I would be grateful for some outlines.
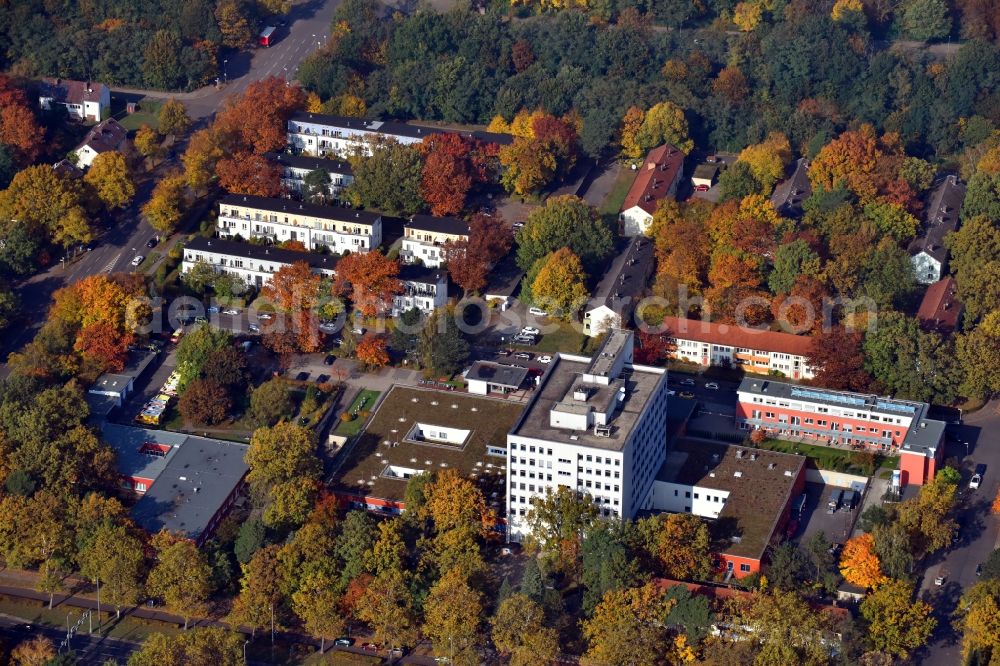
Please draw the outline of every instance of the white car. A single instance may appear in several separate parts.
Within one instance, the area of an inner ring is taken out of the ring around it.
[[[530,307],[528,311],[530,315],[543,317],[548,316],[548,312],[536,307]]]
[[[553,359],[550,355],[544,355],[540,357],[539,356],[538,360],[540,363],[547,364],[551,363]]]
[[[137,267],[142,263],[144,259],[143,255],[137,255],[131,262],[131,266]]]
[[[705,388],[711,390],[717,390],[719,389],[719,385],[714,382],[710,382],[705,384]]]
[[[521,335],[534,336],[538,336],[540,333],[540,331],[537,327],[527,326],[521,329]]]
[[[263,313],[258,313],[257,318],[261,320],[270,320],[274,317],[270,314],[265,312]]]
[[[224,314],[232,316],[238,316],[241,312],[239,309],[231,308],[223,311],[223,315]]]

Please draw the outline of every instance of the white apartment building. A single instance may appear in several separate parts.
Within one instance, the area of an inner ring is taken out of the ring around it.
[[[271,276],[282,268],[296,262],[306,261],[313,272],[330,277],[334,276],[338,258],[334,256],[292,251],[274,247],[263,246],[217,238],[211,239],[198,236],[185,245],[182,266],[182,273],[187,273],[200,263],[211,265],[216,272],[238,275],[248,285],[259,289],[270,281]]]
[[[809,336],[748,328],[732,325],[669,316],[664,318],[664,324],[674,343],[672,354],[673,358],[706,366],[719,366],[742,367],[746,372],[760,374],[775,372],[792,379],[810,379],[815,375],[807,363],[813,339]]]
[[[446,261],[444,245],[450,241],[469,240],[470,228],[467,222],[453,217],[436,217],[428,215],[414,215],[404,227],[400,259],[406,263],[422,262],[424,266],[436,268]]]
[[[439,308],[446,306],[448,295],[448,274],[445,270],[428,268],[416,265],[402,265],[398,277],[403,287],[402,293],[395,295],[391,315],[396,316],[415,307],[423,313],[429,315]]]
[[[302,242],[308,250],[327,249],[334,253],[357,252],[366,253],[382,243],[382,219],[379,213],[288,200],[247,195],[227,195],[220,200],[217,227],[220,237],[264,238],[279,243],[291,240]]]
[[[379,137],[394,140],[403,144],[421,143],[426,136],[443,133],[457,133],[465,137],[477,139],[489,143],[504,145],[512,142],[511,135],[474,131],[461,131],[389,121],[363,119],[304,112],[292,114],[287,124],[288,145],[297,151],[309,155],[346,158],[355,148],[364,147],[366,139]]]
[[[299,155],[293,155],[286,153],[268,153],[264,156],[282,168],[281,182],[284,187],[291,192],[301,193],[304,188],[304,179],[311,172],[321,170],[326,172],[330,179],[327,190],[329,195],[334,198],[339,198],[341,191],[354,182],[353,174],[350,164],[346,161]]]
[[[642,509],[652,508],[653,482],[666,457],[667,388],[665,369],[633,365],[633,332],[613,328],[594,358],[558,354],[548,369],[528,405],[508,435],[507,496],[508,539],[519,542],[526,534],[532,498],[541,498],[563,486],[594,499],[603,517],[631,519]]]

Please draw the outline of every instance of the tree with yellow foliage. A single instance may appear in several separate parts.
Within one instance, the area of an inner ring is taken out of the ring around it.
[[[689,137],[689,130],[687,120],[682,109],[671,101],[665,101],[655,105],[646,112],[642,125],[636,135],[636,139],[643,149],[647,150],[665,143],[671,144],[686,153],[690,152],[695,145]]]
[[[135,186],[131,178],[124,155],[116,151],[109,151],[97,155],[84,177],[84,181],[92,188],[97,197],[108,209],[123,208],[131,201],[135,194]]]
[[[191,136],[186,149],[181,159],[184,167],[184,175],[188,186],[196,193],[204,192],[215,177],[216,163],[225,155],[218,144],[218,139],[215,133],[210,129],[204,129],[196,132]]]
[[[786,136],[779,132],[772,132],[763,142],[746,147],[739,155],[739,160],[745,162],[749,167],[751,173],[760,185],[764,193],[769,193],[775,184],[783,178],[786,167],[790,164],[792,157],[790,144]]]
[[[583,632],[589,646],[585,656],[589,663],[604,665],[630,664],[634,666],[654,666],[664,663],[664,653],[669,650],[663,618],[668,614],[674,602],[667,600],[664,591],[652,582],[641,587],[608,591],[595,609],[592,617],[582,623]]]
[[[0,218],[5,224],[10,220],[16,220],[27,227],[33,235],[47,234],[51,242],[67,247],[88,242],[93,238],[90,223],[79,196],[79,190],[69,182],[64,180],[46,163],[26,168],[16,174],[7,189],[0,192]]]
[[[531,286],[533,301],[554,315],[568,320],[581,307],[588,297],[588,292],[585,285],[586,277],[580,259],[566,246],[548,255]]]
[[[759,2],[753,1],[744,1],[738,3],[733,11],[732,21],[742,32],[750,32],[757,28],[761,22],[763,17],[763,8]]]
[[[142,208],[142,213],[147,219],[152,227],[162,233],[169,234],[175,230],[183,215],[186,205],[186,177],[179,171],[173,171],[159,181],[153,191],[151,198]]]
[[[133,143],[139,153],[145,157],[150,158],[155,163],[156,158],[160,155],[161,147],[159,140],[159,134],[148,125],[144,124],[137,131],[133,140]]]
[[[172,98],[166,101],[161,108],[158,116],[159,132],[164,135],[172,134],[178,136],[186,133],[191,126],[191,120],[187,113],[184,104]]]
[[[874,588],[887,580],[881,570],[879,559],[874,550],[874,538],[869,532],[851,539],[846,543],[841,557],[840,566],[841,573],[849,583],[869,589]]]
[[[930,605],[919,599],[914,600],[912,587],[908,582],[900,580],[891,580],[873,591],[863,600],[860,607],[861,613],[868,623],[868,636],[876,649],[898,656],[905,660],[911,652],[926,644],[937,622],[931,613]]]
[[[645,113],[638,107],[632,106],[627,111],[623,119],[620,142],[622,156],[627,159],[638,159],[643,157],[644,151],[638,140],[637,136],[641,128],[645,118]]]
[[[460,475],[453,469],[449,468],[435,474],[433,478],[424,488],[425,502],[420,509],[420,519],[431,519],[437,532],[441,532],[464,527],[473,527],[482,534],[488,533],[495,523],[495,515],[487,505],[481,490],[473,483]]]
[[[306,103],[305,110],[310,113],[321,113],[323,103],[319,96],[314,92],[309,92],[306,97]]]
[[[834,21],[845,21],[859,15],[863,16],[864,10],[864,6],[862,0],[836,0],[831,11],[831,16]]]
[[[985,654],[991,652],[994,659],[1000,654],[1000,579],[995,578],[979,582],[970,588],[963,596],[959,606],[959,622],[963,635],[962,653],[967,661],[975,651]]]

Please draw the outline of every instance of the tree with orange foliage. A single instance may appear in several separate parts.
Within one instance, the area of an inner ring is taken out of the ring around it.
[[[998,490],[997,494],[992,503],[991,509],[994,514],[1000,514],[1000,490]]]
[[[32,110],[32,106],[23,90],[13,85],[10,77],[0,74],[0,143],[12,148],[21,165],[31,164],[37,157],[44,140],[44,129],[40,127]]]
[[[383,367],[388,364],[390,360],[388,356],[386,338],[382,335],[367,335],[356,346],[355,352],[356,358],[369,368],[375,369]]]
[[[320,305],[322,280],[319,275],[312,273],[307,262],[301,261],[284,266],[276,272],[262,290],[262,296],[274,303],[276,307],[287,313],[286,318],[266,330],[265,341],[276,353],[290,353],[295,351],[314,352],[320,348],[320,338],[318,330],[318,319],[314,310]]]
[[[248,150],[259,154],[283,149],[287,143],[286,122],[294,111],[304,108],[307,95],[297,86],[290,86],[281,78],[272,76],[265,79],[251,83],[242,95],[236,98],[231,98],[217,116],[214,127],[226,136],[232,150]]]
[[[481,290],[486,284],[486,278],[490,269],[509,251],[513,243],[512,229],[506,225],[498,212],[492,216],[478,213],[470,219],[470,236],[468,241],[462,240],[448,243],[444,246],[448,269],[451,279],[467,293]]]
[[[399,265],[397,261],[388,258],[376,249],[367,253],[355,253],[342,258],[337,266],[337,288],[342,293],[347,293],[355,308],[365,316],[374,316],[386,310],[391,306],[394,296],[402,291],[402,285],[398,279]]]
[[[421,195],[431,208],[432,214],[440,216],[457,214],[464,207],[467,194],[474,181],[474,175],[471,158],[476,149],[477,142],[453,133],[428,135],[423,141],[420,147],[425,159],[422,170],[421,187]]]
[[[773,318],[788,332],[799,334],[810,334],[820,330],[823,323],[823,304],[829,293],[824,283],[817,279],[807,275],[800,275],[789,294],[779,294],[774,297],[771,307]]]
[[[720,70],[716,78],[712,83],[713,92],[717,95],[723,98],[732,104],[737,105],[745,101],[749,91],[749,86],[746,77],[738,67],[731,65]]]
[[[845,544],[840,563],[840,572],[849,583],[868,589],[874,588],[886,581],[886,576],[882,573],[879,559],[875,552],[874,545],[874,537],[869,532],[851,539]]]
[[[245,152],[235,153],[231,158],[220,159],[216,165],[216,171],[220,185],[231,193],[236,194],[244,194],[268,197],[277,197],[281,192],[281,168],[261,155]]]
[[[470,480],[461,476],[455,469],[449,468],[435,474],[432,480],[424,486],[425,503],[420,507],[419,517],[424,520],[431,519],[435,530],[438,534],[455,529],[471,528],[481,535],[487,535],[496,523],[496,515],[489,507],[481,490]]]
[[[124,368],[129,346],[135,337],[131,332],[121,330],[108,321],[98,321],[82,328],[74,344],[74,350],[81,354],[85,362],[92,365],[102,371],[120,372]]]

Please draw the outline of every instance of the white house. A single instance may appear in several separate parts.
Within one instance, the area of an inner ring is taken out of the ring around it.
[[[621,328],[629,325],[637,304],[646,289],[647,283],[654,267],[654,250],[652,241],[642,236],[634,236],[625,243],[598,285],[584,312],[583,326],[585,335],[596,337],[610,328]]]
[[[298,193],[303,192],[305,176],[314,171],[324,171],[329,175],[328,194],[334,198],[339,198],[341,191],[353,182],[353,174],[350,164],[344,160],[327,159],[302,155],[293,155],[286,153],[268,153],[264,155],[282,168],[281,183],[287,190]]]
[[[396,316],[415,307],[423,313],[428,315],[447,304],[448,292],[448,275],[445,270],[405,264],[400,267],[398,278],[402,284],[403,292],[394,296],[392,315]]]
[[[608,518],[633,519],[640,510],[652,507],[653,481],[666,456],[667,383],[665,369],[633,365],[633,332],[617,329],[611,331],[594,358],[559,354],[545,372],[519,420],[508,433],[507,496],[508,539],[519,542],[529,530],[528,517],[533,509],[530,501],[566,486],[581,496],[589,495],[598,507],[601,515]]]
[[[469,241],[470,228],[467,222],[453,217],[436,217],[428,215],[414,215],[405,226],[400,257],[405,263],[414,263],[418,261],[429,267],[438,267],[446,261],[444,246],[447,242],[455,242],[461,240]]]
[[[40,86],[39,99],[39,104],[42,109],[47,110],[51,109],[53,105],[61,105],[65,107],[70,117],[80,120],[97,122],[109,116],[111,107],[110,88],[100,83],[69,80],[57,78],[44,80]]]
[[[288,145],[297,151],[308,155],[327,156],[345,158],[356,148],[364,146],[366,139],[376,137],[392,139],[403,144],[421,143],[426,136],[443,133],[456,133],[465,137],[502,145],[510,144],[513,138],[509,135],[475,131],[461,131],[389,121],[364,119],[303,112],[292,114],[287,124]]]
[[[88,168],[99,154],[115,151],[123,152],[127,145],[127,130],[114,119],[109,118],[92,127],[82,142],[73,150],[77,157],[77,166],[81,168]]]
[[[524,367],[501,364],[487,361],[476,361],[469,369],[465,376],[468,392],[475,395],[506,394],[516,391],[522,388],[528,375],[528,369]]]
[[[621,234],[628,236],[642,235],[647,232],[660,201],[666,198],[675,196],[677,187],[682,175],[685,156],[683,152],[671,145],[665,144],[649,152],[624,201],[619,216]]]
[[[382,243],[382,219],[379,213],[288,200],[247,195],[227,195],[220,200],[217,227],[220,237],[265,238],[277,243],[288,241],[300,241],[310,250],[327,249],[334,253],[357,252],[366,253]]]
[[[948,255],[944,237],[958,228],[960,211],[964,201],[966,190],[965,184],[959,183],[955,175],[947,175],[933,191],[925,211],[924,233],[910,243],[909,250],[917,281],[922,284],[930,285],[944,278]]]
[[[220,238],[206,238],[197,236],[185,245],[182,267],[182,273],[187,273],[199,264],[208,264],[217,272],[239,276],[248,285],[259,289],[271,280],[272,275],[284,267],[303,260],[308,264],[312,272],[331,277],[335,275],[335,267],[338,260],[336,256],[295,251],[234,241]]]

